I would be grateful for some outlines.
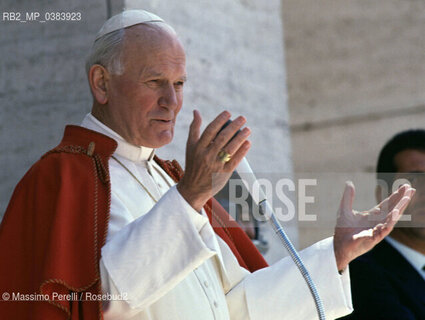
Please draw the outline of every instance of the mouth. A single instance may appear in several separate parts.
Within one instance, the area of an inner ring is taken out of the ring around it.
[[[167,125],[171,125],[175,122],[173,120],[167,119],[153,119],[153,122],[159,124]]]

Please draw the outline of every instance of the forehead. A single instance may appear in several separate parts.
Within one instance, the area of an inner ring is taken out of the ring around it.
[[[411,149],[407,149],[397,154],[394,159],[395,164],[398,172],[425,172],[425,151]]]
[[[175,33],[164,27],[147,25],[137,25],[126,30],[123,42],[123,58],[124,64],[129,65],[133,68],[138,66],[145,69],[154,71],[165,67],[168,69],[176,69],[175,72],[185,72],[185,53],[182,45]],[[160,70],[155,71],[160,73]]]

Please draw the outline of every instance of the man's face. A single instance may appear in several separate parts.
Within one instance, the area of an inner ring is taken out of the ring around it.
[[[127,141],[135,145],[156,148],[161,147],[171,142],[173,137],[176,118],[182,106],[183,100],[183,85],[186,77],[185,66],[185,54],[181,44],[175,35],[166,30],[149,26],[139,25],[129,28],[126,32],[124,39],[121,59],[124,71],[121,75],[111,74],[107,86],[107,100],[106,111],[108,119],[108,125]]]
[[[400,228],[400,231],[407,232],[412,235],[419,237],[425,240],[425,152],[418,150],[408,149],[397,154],[394,159],[398,174],[397,173],[396,178],[406,178],[411,181],[412,186],[417,190],[415,195],[408,206],[403,215],[411,215],[411,221],[406,223],[399,223],[400,226],[407,226]]]

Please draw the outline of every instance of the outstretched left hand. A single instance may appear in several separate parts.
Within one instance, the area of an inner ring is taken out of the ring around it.
[[[416,190],[405,184],[375,207],[367,211],[361,212],[354,211],[352,207],[355,191],[354,186],[352,182],[347,182],[338,213],[338,217],[334,237],[334,249],[338,270],[341,271],[347,267],[348,263],[371,249],[389,234],[400,217],[403,213],[414,194]]]

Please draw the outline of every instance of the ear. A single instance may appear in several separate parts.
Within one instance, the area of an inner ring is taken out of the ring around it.
[[[382,187],[378,184],[375,189],[375,196],[377,203],[380,203],[383,199],[382,200],[383,196],[382,194],[383,192]]]
[[[108,89],[109,73],[102,65],[96,64],[90,68],[88,77],[91,90],[94,98],[100,104],[106,104],[108,101]]]

